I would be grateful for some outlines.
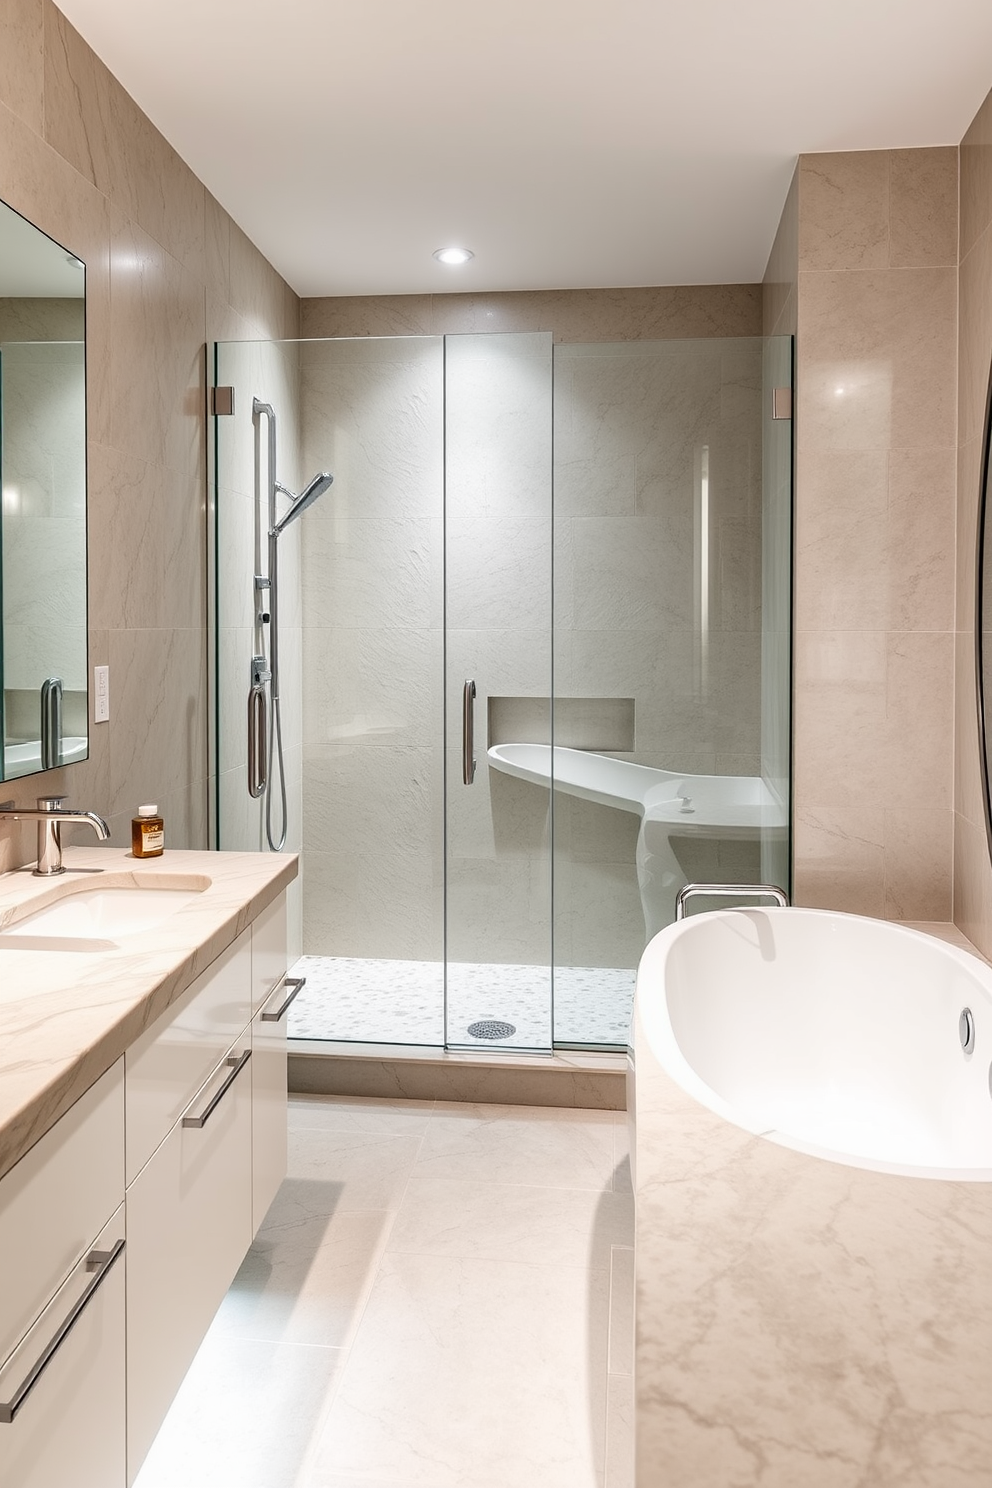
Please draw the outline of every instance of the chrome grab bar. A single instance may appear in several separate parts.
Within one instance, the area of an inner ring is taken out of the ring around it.
[[[247,1049],[239,1056],[230,1056],[223,1062],[231,1071],[216,1092],[200,1116],[183,1116],[182,1127],[201,1129],[205,1126],[208,1120],[251,1057],[252,1049]]]
[[[469,679],[464,682],[463,695],[463,755],[462,762],[463,784],[470,785],[474,782],[476,767],[474,747],[474,705],[477,693],[475,680]]]
[[[278,1022],[282,1020],[291,1005],[306,984],[306,977],[297,978],[285,976],[282,981],[282,988],[292,989],[277,1011],[273,1012],[263,1011],[260,1016],[262,1021],[271,1022]]]
[[[756,897],[773,898],[782,907],[789,907],[788,895],[780,887],[773,885],[710,884],[695,883],[685,885],[678,893],[676,900],[676,922],[685,918],[685,906],[689,899],[695,897],[715,897],[752,898]]]
[[[63,681],[57,677],[49,677],[42,683],[40,693],[40,743],[41,769],[46,770],[58,767],[62,763],[63,713]]]
[[[27,1398],[71,1332],[125,1248],[124,1238],[117,1241],[109,1252],[93,1250],[86,1256],[86,1270],[94,1274],[86,1287],[10,1400],[0,1404],[0,1424],[11,1424]]]
[[[264,656],[254,656],[251,665],[251,684],[248,699],[248,791],[252,799],[259,799],[266,788],[268,773],[268,737],[267,718],[268,708],[265,687],[271,676]]]

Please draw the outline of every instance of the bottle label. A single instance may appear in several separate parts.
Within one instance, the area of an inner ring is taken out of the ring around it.
[[[149,828],[142,826],[142,845],[144,853],[148,854],[162,851],[164,847],[164,829],[160,827]]]

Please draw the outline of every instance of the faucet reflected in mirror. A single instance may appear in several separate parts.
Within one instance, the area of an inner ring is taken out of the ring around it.
[[[84,824],[91,826],[99,840],[106,841],[110,836],[110,829],[104,818],[92,811],[66,808],[64,797],[40,797],[35,808],[18,806],[11,802],[0,803],[0,817],[13,821],[36,820],[38,824],[38,862],[33,872],[34,876],[51,877],[66,872],[62,859],[61,827],[65,825]]]

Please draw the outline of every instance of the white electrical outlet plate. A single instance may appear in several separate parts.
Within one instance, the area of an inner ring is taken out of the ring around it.
[[[95,666],[94,671],[94,722],[98,723],[109,721],[110,713],[109,686],[109,666]]]

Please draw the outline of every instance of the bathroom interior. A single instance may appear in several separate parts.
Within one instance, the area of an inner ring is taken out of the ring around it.
[[[500,281],[478,239],[464,267],[434,262],[450,213],[405,286],[385,266],[308,280],[291,234],[235,207],[267,189],[191,149],[125,20],[87,1],[12,0],[0,13],[0,668],[3,732],[0,838],[0,1242],[29,1271],[50,1217],[36,1198],[53,1138],[120,1117],[120,1194],[102,1170],[80,1230],[26,1300],[0,1285],[0,1478],[17,1488],[264,1484],[266,1488],[516,1488],[539,1474],[557,1488],[985,1483],[992,1415],[973,1387],[992,1366],[987,1247],[992,1171],[955,1179],[789,1154],[672,1098],[632,1022],[640,958],[671,935],[685,885],[778,886],[793,906],[913,928],[979,968],[992,956],[992,877],[976,628],[992,322],[992,21],[963,0],[938,57],[919,49],[885,117],[785,131],[748,270],[551,276],[540,253]],[[206,1121],[240,1158],[188,1170],[190,1193],[213,1190],[230,1241],[190,1204],[175,1236],[152,1181]],[[173,1019],[201,1060],[153,1141],[155,1032]],[[88,1308],[23,1398],[11,1394],[72,1286]],[[165,818],[165,854],[135,866],[131,820],[146,801]],[[187,1325],[152,1273],[168,1242],[199,1312]],[[108,898],[53,932],[42,917],[92,892],[102,871]],[[29,870],[62,850],[68,871],[55,889]],[[218,83],[218,105],[230,106],[244,57]],[[91,1401],[96,1376],[123,1382]]]

